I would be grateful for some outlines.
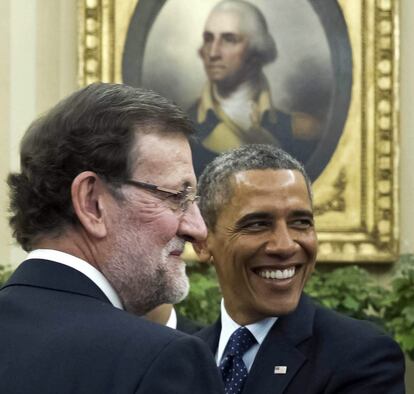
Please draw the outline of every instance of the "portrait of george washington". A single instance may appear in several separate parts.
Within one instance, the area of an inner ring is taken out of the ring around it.
[[[122,78],[124,83],[153,89],[170,98],[186,109],[197,130],[197,139],[192,145],[194,165],[197,175],[218,153],[250,143],[269,143],[279,146],[303,162],[312,179],[316,179],[328,163],[341,136],[349,107],[352,82],[352,55],[346,26],[340,7],[336,1],[304,0],[289,2],[282,0],[193,0],[190,4],[177,0],[155,2],[139,0],[130,24],[123,54]]]

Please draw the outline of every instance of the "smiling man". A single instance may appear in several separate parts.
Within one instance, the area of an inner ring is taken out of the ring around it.
[[[335,394],[404,393],[404,360],[402,352],[394,341],[368,322],[354,320],[318,306],[302,293],[304,287],[315,266],[317,251],[317,238],[314,224],[311,185],[303,166],[284,151],[269,145],[250,145],[226,153],[218,157],[207,166],[199,181],[200,209],[208,227],[208,238],[196,246],[200,258],[213,264],[216,270],[223,296],[220,319],[212,326],[205,328],[197,334],[207,342],[215,355],[217,363],[221,370],[227,393],[262,394]]]
[[[245,0],[223,0],[214,7],[208,16],[203,31],[203,42],[199,50],[199,55],[203,63],[208,80],[199,99],[189,109],[190,116],[194,119],[200,134],[200,144],[194,144],[193,153],[197,175],[204,168],[205,164],[218,154],[229,149],[252,143],[267,143],[282,147],[304,161],[314,147],[320,133],[320,124],[313,116],[301,112],[287,113],[276,108],[272,103],[271,90],[263,69],[268,64],[274,62],[277,58],[276,44],[268,29],[266,20],[261,10],[255,5]]]
[[[0,291],[0,378],[2,393],[71,393],[106,394],[194,393],[207,394],[222,392],[222,385],[209,350],[200,340],[152,323],[139,317],[162,303],[175,303],[183,299],[188,291],[188,281],[181,255],[186,241],[197,242],[206,238],[206,228],[196,204],[196,182],[188,139],[192,132],[191,124],[179,108],[154,92],[116,84],[93,84],[69,96],[30,126],[21,142],[21,171],[10,175],[11,215],[10,222],[15,238],[29,254]]]

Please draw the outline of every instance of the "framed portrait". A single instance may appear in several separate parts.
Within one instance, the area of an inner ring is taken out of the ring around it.
[[[319,239],[319,262],[391,262],[397,259],[399,241],[398,200],[398,2],[389,0],[249,0],[243,4],[223,5],[217,0],[79,0],[79,84],[83,86],[96,81],[119,82],[152,89],[173,100],[189,113],[198,131],[199,142],[193,146],[193,159],[197,175],[220,152],[248,143],[272,143],[282,147],[303,163],[313,183],[315,220]],[[243,27],[243,34],[249,38],[245,48],[238,42],[237,50],[229,26]],[[212,37],[219,29],[225,30],[227,42],[215,43]]]

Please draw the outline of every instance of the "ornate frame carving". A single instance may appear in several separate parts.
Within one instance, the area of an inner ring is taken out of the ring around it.
[[[353,76],[352,97],[348,116],[341,139],[327,167],[314,183],[314,194],[316,221],[319,237],[319,262],[392,262],[397,259],[399,247],[399,181],[398,177],[399,147],[399,0],[338,0],[348,27],[353,56]],[[121,58],[128,24],[138,0],[78,0],[79,21],[78,66],[78,80],[80,87],[96,81],[121,82]]]

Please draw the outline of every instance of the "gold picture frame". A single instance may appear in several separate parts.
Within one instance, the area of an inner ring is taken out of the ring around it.
[[[352,50],[352,83],[348,113],[341,135],[329,161],[314,182],[314,205],[319,241],[318,262],[333,262],[388,263],[397,260],[399,249],[399,182],[398,175],[399,153],[399,6],[398,0],[337,0],[348,30],[350,46]],[[83,86],[97,81],[112,82],[122,82],[122,57],[131,19],[141,0],[78,0],[79,20],[78,69],[79,85]],[[158,9],[167,1],[158,0]]]

